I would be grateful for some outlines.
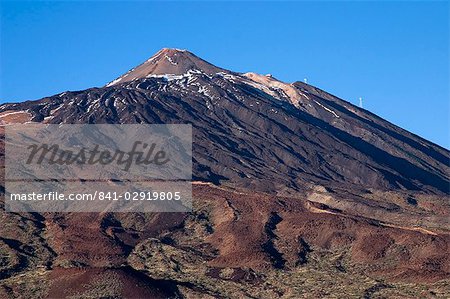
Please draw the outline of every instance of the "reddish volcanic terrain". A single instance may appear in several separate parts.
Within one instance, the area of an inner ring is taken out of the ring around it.
[[[226,298],[229,291],[233,297],[276,297],[280,296],[313,297],[310,293],[320,296],[332,291],[336,296],[345,296],[349,289],[331,285],[334,279],[348,285],[356,295],[367,293],[375,286],[382,286],[379,292],[388,294],[409,295],[405,285],[413,283],[416,294],[430,295],[430,292],[447,292],[448,286],[442,284],[448,277],[450,263],[448,253],[449,233],[411,225],[405,226],[350,214],[304,198],[281,197],[203,184],[194,184],[194,212],[187,214],[176,213],[158,214],[120,213],[96,214],[92,213],[52,214],[44,215],[40,240],[34,244],[35,251],[40,252],[52,249],[46,266],[37,268],[29,264],[34,254],[24,252],[24,243],[10,243],[6,251],[23,260],[22,276],[4,275],[4,291],[12,297],[18,296],[36,279],[46,282],[35,287],[52,298],[93,293],[92,289],[129,298],[157,298],[208,295]],[[24,232],[14,236],[25,241],[33,239]],[[310,286],[304,289],[296,289],[305,279]],[[127,285],[140,286],[130,290]]]
[[[8,213],[1,209],[2,225],[0,229],[0,298],[348,298],[448,298],[450,291],[450,203],[449,152],[368,112],[312,86],[298,82],[289,85],[270,76],[236,73],[216,67],[186,51],[165,48],[144,63],[103,87],[64,93],[35,101],[0,105],[0,120],[3,125],[30,122],[57,123],[190,123],[193,127],[193,212],[186,213]]]

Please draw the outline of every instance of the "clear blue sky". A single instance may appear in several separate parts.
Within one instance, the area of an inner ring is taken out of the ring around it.
[[[7,2],[1,1],[1,76],[0,103],[39,98],[68,90],[80,90],[95,86],[101,86],[143,61],[164,46],[188,49],[197,55],[219,66],[237,71],[267,73],[286,81],[297,81],[307,77],[310,83],[356,104],[358,97],[363,96],[365,108],[398,125],[445,147],[450,148],[449,49],[449,2],[414,1],[392,2],[381,1],[373,2],[219,2],[41,2]]]

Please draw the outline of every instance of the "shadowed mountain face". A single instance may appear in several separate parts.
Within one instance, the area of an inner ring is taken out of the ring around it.
[[[187,123],[193,125],[193,213],[168,214],[142,213],[2,214],[4,221],[11,224],[0,229],[0,251],[7,256],[0,268],[4,296],[19,297],[26,288],[50,296],[78,296],[95,294],[79,285],[81,281],[106,296],[141,296],[195,298],[203,296],[241,298],[309,297],[318,298],[332,294],[337,297],[428,297],[449,294],[450,194],[450,155],[449,151],[317,88],[300,82],[289,84],[267,75],[237,73],[219,68],[184,50],[163,49],[145,62],[103,87],[63,93],[35,101],[0,105],[0,121],[4,124],[31,122],[54,123],[145,123],[156,124]],[[128,295],[126,285],[144,284]],[[119,281],[118,286],[112,286],[109,279],[98,279],[105,275]],[[24,274],[28,281],[25,285],[17,279],[19,273]],[[397,281],[425,284],[404,285]],[[61,283],[67,291],[54,287]],[[44,277],[40,286],[36,277]],[[57,276],[67,277],[61,282]]]

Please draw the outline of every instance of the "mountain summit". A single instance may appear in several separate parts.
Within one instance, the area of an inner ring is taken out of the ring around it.
[[[168,74],[173,75],[179,75],[184,74],[190,71],[200,71],[206,74],[214,74],[225,70],[217,67],[198,57],[192,53],[186,50],[163,48],[150,58],[143,63],[127,72],[123,75],[109,83],[105,86],[110,86],[126,82],[149,77],[156,75],[164,75]]]

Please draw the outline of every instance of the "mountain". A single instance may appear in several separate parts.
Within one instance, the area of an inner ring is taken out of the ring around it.
[[[195,177],[216,182],[221,180],[274,191],[287,187],[299,190],[306,184],[354,185],[358,188],[422,190],[433,193],[448,194],[450,183],[448,176],[450,169],[448,151],[406,131],[362,109],[309,85],[298,82],[287,84],[268,76],[261,76],[253,73],[237,74],[211,65],[188,51],[163,49],[144,63],[102,88],[94,88],[79,92],[67,92],[34,102],[1,105],[0,112],[4,114],[21,111],[28,111],[31,121],[51,123],[192,123],[195,129],[194,137]]]
[[[351,283],[352,292],[361,296],[417,294],[421,296],[449,291],[450,260],[448,256],[450,203],[450,155],[449,151],[318,88],[301,82],[285,83],[269,75],[233,72],[214,66],[186,50],[162,49],[148,60],[103,87],[63,93],[38,100],[0,105],[0,121],[5,125],[24,122],[61,123],[147,123],[151,124],[186,123],[193,125],[193,144],[194,212],[185,214],[124,215],[107,213],[85,216],[77,214],[19,216],[4,214],[5,219],[30,219],[30,228],[23,228],[17,237],[11,234],[6,227],[2,233],[11,236],[4,240],[5,251],[27,262],[20,267],[8,260],[2,269],[10,295],[20,289],[13,279],[17,273],[33,273],[38,265],[45,264],[49,285],[46,291],[53,295],[53,274],[107,269],[127,284],[149,278],[156,289],[162,283],[171,296],[255,297],[260,298],[285,296],[304,297],[325,296],[329,290],[337,296],[347,296],[351,289],[327,285],[336,279],[345,285]],[[43,255],[38,258],[22,250],[32,228],[37,231],[33,245]],[[403,285],[405,281],[417,283],[409,292]],[[300,283],[306,287],[303,291],[294,287]],[[108,254],[98,255],[99,248],[106,250]],[[86,279],[93,282],[96,272]],[[155,251],[160,255],[148,254]]]

